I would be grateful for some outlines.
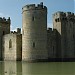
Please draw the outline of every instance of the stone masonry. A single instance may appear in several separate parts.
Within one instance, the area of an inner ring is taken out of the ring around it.
[[[3,39],[4,45],[4,60],[21,60],[22,58],[22,35],[20,33],[16,32],[12,32],[12,33],[4,35],[4,41]],[[18,28],[18,30],[19,30],[19,29]]]
[[[75,33],[74,34],[75,30],[75,20],[74,16],[75,18],[74,13],[68,12],[59,12],[61,11],[57,12],[54,14],[53,15],[53,30],[56,30],[55,35],[56,33],[56,58],[75,58],[75,40],[74,42],[75,39],[75,35],[74,37]]]
[[[4,18],[0,18],[0,59],[9,60],[15,60],[32,61],[37,61],[55,59],[55,60],[58,59],[74,59],[75,61],[75,17],[74,13],[70,12],[63,12],[59,11],[53,14],[53,28],[48,28],[47,30],[47,7],[43,5],[42,1],[41,3],[37,5],[33,4],[29,4],[24,6],[22,9],[22,35],[21,33],[21,29],[18,28],[16,33],[14,30],[14,32],[10,31],[10,18],[6,19]]]
[[[3,58],[3,46],[2,45],[3,35],[10,33],[10,22],[11,24],[10,18],[6,19],[4,18],[6,17],[1,18],[0,16],[0,60],[4,59]]]
[[[42,3],[38,4],[37,6],[34,4],[27,5],[22,8],[22,23],[23,21],[22,25],[23,23],[22,28],[22,60],[26,61],[30,61],[34,60],[38,61],[36,60],[43,60],[48,59],[48,55],[47,44],[47,7],[42,5],[44,4]]]

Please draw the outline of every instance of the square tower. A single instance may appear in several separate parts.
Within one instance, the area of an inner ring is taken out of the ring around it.
[[[21,34],[18,32],[14,32],[9,34],[4,35],[3,39],[4,45],[3,43],[4,47],[4,60],[16,60],[14,61],[18,60],[18,61],[22,59],[22,34]]]
[[[56,42],[57,50],[56,48],[57,52],[57,58],[74,58],[74,37],[73,39],[74,31],[73,33],[74,29],[74,25],[73,21],[74,17],[74,13],[68,12],[67,13],[61,12],[56,12],[53,16],[53,29],[57,31],[55,32],[56,34]]]
[[[10,33],[10,24],[11,20],[10,22],[10,16],[7,20],[5,17],[1,18],[0,16],[0,60],[2,60],[3,56],[2,58],[3,52],[3,48],[2,43],[3,45],[2,41],[3,39],[3,35]]]

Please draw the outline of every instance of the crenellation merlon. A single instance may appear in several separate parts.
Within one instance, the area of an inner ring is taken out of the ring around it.
[[[11,31],[10,34],[15,34],[19,35],[22,34],[17,32],[17,31]]]
[[[74,13],[70,12],[66,12],[66,16],[74,16]]]
[[[17,31],[12,31],[9,33],[14,34],[21,34],[21,28],[17,28]]]
[[[66,13],[59,11],[53,14],[53,18],[61,18],[66,17]]]
[[[65,12],[59,11],[55,13],[54,12],[54,16],[58,15],[62,15],[65,16],[67,14]]]
[[[46,9],[47,11],[47,7],[43,5],[43,2],[39,3],[41,4],[34,5],[36,4],[31,4],[25,5],[22,9],[23,11],[32,10],[37,10]]]
[[[52,28],[48,28],[47,31],[49,33],[53,32],[52,31]]]
[[[75,19],[74,15],[75,17],[74,13],[70,12],[63,12],[59,11],[53,14],[53,20],[54,18],[55,22],[59,22],[63,20],[64,21],[70,21],[74,22],[75,20]]]
[[[74,14],[75,13],[70,12],[66,12],[66,17],[68,20],[69,21],[74,22],[75,21]]]
[[[7,19],[4,17],[2,17],[4,18],[0,17],[0,23],[10,23],[11,22],[10,17]]]

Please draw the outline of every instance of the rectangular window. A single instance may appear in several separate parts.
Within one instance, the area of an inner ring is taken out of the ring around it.
[[[32,18],[32,21],[34,21],[34,15]]]
[[[57,19],[55,19],[55,22],[57,22]]]
[[[33,42],[33,48],[35,48],[35,42]]]
[[[23,36],[24,34],[24,29],[22,32]]]
[[[3,35],[5,35],[5,32],[3,30]]]
[[[57,22],[60,22],[60,19],[58,17]]]
[[[73,35],[73,40],[74,38],[74,33]]]
[[[12,42],[10,38],[9,43],[9,48],[12,48]]]

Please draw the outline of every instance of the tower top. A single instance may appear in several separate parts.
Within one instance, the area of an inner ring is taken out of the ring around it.
[[[41,2],[41,3],[36,5],[34,4],[30,4],[23,6],[22,10],[24,11],[24,10],[28,11],[26,10],[32,10],[43,9],[47,9],[47,7],[43,5],[43,2]]]
[[[70,12],[66,12],[66,16],[74,16],[74,13]]]
[[[53,16],[58,16],[56,17],[60,16],[65,17],[70,16],[74,16],[74,13],[70,12],[63,12],[59,11],[55,13],[54,12]]]
[[[0,19],[0,23],[10,23],[11,21],[9,16],[7,20],[4,16],[3,19],[1,16]]]

